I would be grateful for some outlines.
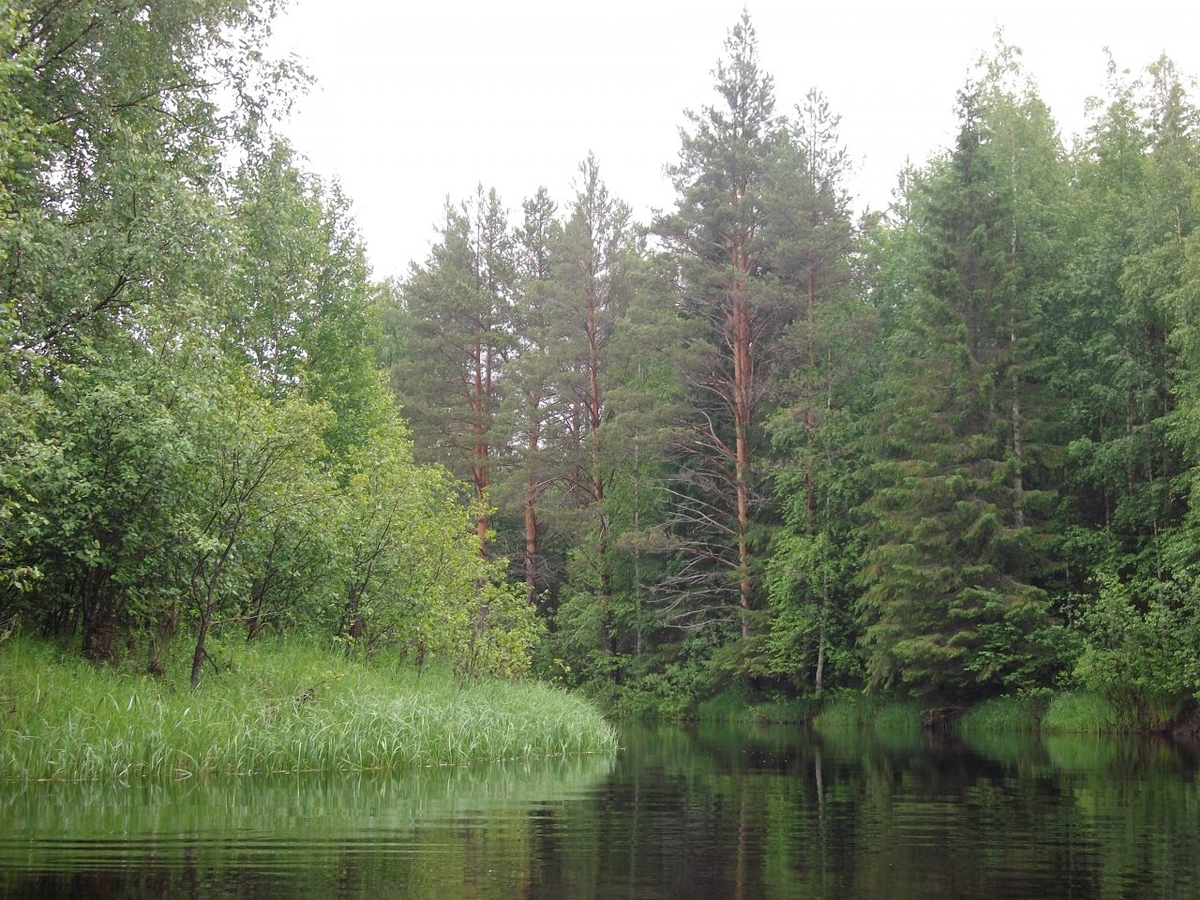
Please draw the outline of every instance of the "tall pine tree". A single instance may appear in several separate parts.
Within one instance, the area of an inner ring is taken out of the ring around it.
[[[471,484],[478,507],[477,530],[481,542],[486,542],[489,528],[489,490],[498,457],[507,451],[507,437],[498,426],[502,371],[511,352],[515,267],[506,213],[494,190],[486,193],[481,186],[472,202],[456,207],[447,205],[441,240],[436,244],[426,265],[415,268],[402,291],[403,355],[393,367],[392,379],[404,413],[411,423],[415,445],[421,458],[446,465],[455,475]]]
[[[674,529],[682,564],[669,589],[686,595],[686,609],[697,623],[713,617],[735,620],[743,637],[751,635],[751,613],[756,605],[755,519],[761,501],[762,405],[771,383],[772,352],[785,319],[765,276],[769,260],[765,235],[768,174],[784,140],[782,125],[775,113],[774,80],[760,69],[756,32],[745,12],[729,33],[715,76],[719,103],[688,114],[693,128],[683,131],[679,162],[670,171],[678,196],[676,210],[658,221],[656,228],[676,261],[680,275],[680,307],[695,329],[690,379],[694,394],[694,408],[680,433],[681,478],[675,491]]]

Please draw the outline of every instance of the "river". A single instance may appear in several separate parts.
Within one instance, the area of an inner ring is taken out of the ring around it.
[[[130,784],[0,784],[0,896],[39,898],[436,898],[617,898],[901,900],[1056,898],[1188,898],[1200,896],[1200,790],[1196,747],[1159,741],[1069,737],[991,736],[968,740],[929,734],[815,733],[791,727],[627,727],[618,756],[352,776],[206,779]]]

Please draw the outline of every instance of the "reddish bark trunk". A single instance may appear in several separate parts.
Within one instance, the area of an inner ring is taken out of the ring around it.
[[[736,496],[736,530],[738,550],[738,572],[741,630],[744,638],[750,635],[749,615],[752,599],[752,588],[749,565],[750,552],[749,541],[750,510],[749,495],[750,460],[747,430],[751,424],[753,409],[752,396],[754,372],[750,346],[751,340],[750,317],[746,286],[740,279],[733,287],[731,332],[734,367],[735,484]]]
[[[537,482],[531,471],[526,478],[524,508],[525,550],[524,563],[527,598],[530,603],[534,602],[536,595],[536,575],[538,547],[536,505],[537,497]],[[529,459],[534,459],[537,452],[540,435],[540,422],[536,419],[539,414],[536,402],[533,408],[534,419],[530,428],[528,444]]]

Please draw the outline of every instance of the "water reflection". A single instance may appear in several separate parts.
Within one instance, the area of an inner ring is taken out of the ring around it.
[[[4,896],[189,897],[634,898],[1016,898],[1190,897],[1200,890],[1200,795],[1195,748],[1160,742],[1003,735],[953,739],[929,735],[811,734],[790,728],[629,728],[619,756],[471,769],[422,770],[403,775],[96,786],[9,785],[0,789],[0,891]]]
[[[448,900],[444,885],[477,881],[486,874],[488,889],[523,878],[522,868],[513,864],[530,856],[529,823],[534,809],[554,809],[579,800],[610,774],[614,761],[607,757],[579,757],[565,760],[460,768],[422,769],[395,775],[210,780],[126,785],[9,785],[0,790],[0,890],[6,896],[55,897],[292,897],[435,896]],[[467,896],[501,896],[487,893],[463,893]]]

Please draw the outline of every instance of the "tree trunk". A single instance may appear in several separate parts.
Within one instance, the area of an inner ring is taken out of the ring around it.
[[[204,660],[207,655],[206,640],[211,620],[213,608],[211,593],[202,613],[190,673],[190,685],[194,690],[198,685]]]
[[[611,656],[615,651],[611,611],[612,597],[611,575],[608,570],[608,521],[603,505],[605,494],[605,485],[601,470],[600,438],[603,409],[599,381],[599,299],[597,295],[595,272],[589,267],[587,274],[587,319],[585,328],[588,342],[588,370],[587,411],[591,449],[591,463],[592,501],[598,513],[597,567],[600,590],[602,640],[604,651]]]
[[[524,555],[524,575],[528,603],[534,604],[537,594],[538,538],[537,503],[538,491],[537,468],[534,463],[538,454],[542,428],[541,409],[542,398],[539,392],[531,392],[529,396],[530,416],[527,450],[527,467],[525,480],[523,509],[525,546]]]
[[[538,549],[536,506],[536,483],[530,478],[525,485],[524,520],[525,538],[524,571],[527,599],[532,604],[535,600],[537,592],[536,581],[536,572]]]
[[[814,338],[816,295],[815,267],[816,261],[813,252],[809,251],[806,258],[807,275],[806,279],[805,306],[806,329],[805,334],[805,415],[806,437],[806,517],[807,533],[811,535],[815,530],[816,491],[815,484],[815,457],[813,446],[816,437],[817,423],[815,412],[815,397],[816,367]]]
[[[477,534],[480,544],[480,552],[487,556],[487,535],[490,523],[486,505],[488,489],[490,485],[490,465],[486,415],[487,405],[490,399],[487,395],[487,381],[484,370],[484,349],[482,343],[477,342],[474,349],[475,368],[472,403],[474,416],[474,443],[472,465],[472,474],[476,500],[478,504],[477,521]]]
[[[749,637],[752,594],[749,539],[750,517],[749,486],[750,469],[749,446],[747,431],[751,423],[752,411],[753,366],[750,351],[750,320],[746,285],[740,280],[734,285],[733,294],[731,332],[734,367],[735,482],[736,496],[736,530],[738,550],[738,588],[742,637]]]

